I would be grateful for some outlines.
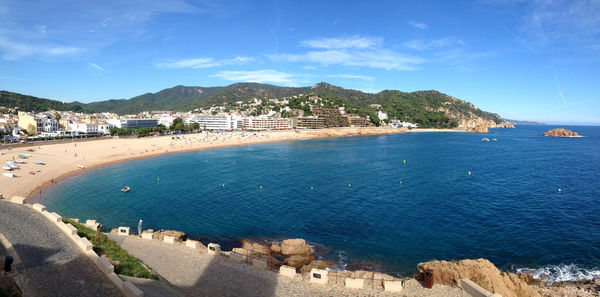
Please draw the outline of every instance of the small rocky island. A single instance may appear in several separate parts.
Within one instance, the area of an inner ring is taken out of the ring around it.
[[[580,135],[576,132],[569,130],[561,128],[556,128],[558,129],[553,129],[549,130],[542,134],[545,136],[560,137],[575,137]]]

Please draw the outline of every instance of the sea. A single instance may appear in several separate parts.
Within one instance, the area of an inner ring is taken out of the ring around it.
[[[549,282],[600,277],[600,126],[560,126],[575,131],[585,137],[569,138],[544,137],[541,133],[555,126],[523,126],[512,129],[491,129],[489,134],[457,133],[410,133],[390,135],[326,138],[251,145],[173,154],[131,161],[98,168],[67,178],[35,195],[34,199],[64,216],[101,221],[106,231],[119,226],[128,226],[135,230],[139,219],[143,220],[144,228],[180,230],[205,243],[216,242],[231,249],[240,239],[275,240],[303,237],[313,245],[320,258],[337,263],[339,268],[363,267],[401,276],[413,275],[418,263],[433,260],[457,260],[469,258],[487,258],[502,270],[515,271],[535,269],[538,276],[547,273]],[[132,187],[129,193],[119,191],[126,186]]]

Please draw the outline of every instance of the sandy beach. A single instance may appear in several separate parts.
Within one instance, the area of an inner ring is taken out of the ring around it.
[[[204,133],[140,138],[112,138],[100,140],[75,142],[15,148],[11,151],[5,148],[1,149],[0,163],[6,167],[5,161],[14,160],[24,160],[25,164],[18,164],[21,169],[9,171],[17,177],[11,178],[0,175],[0,194],[5,197],[20,196],[27,198],[38,193],[40,189],[50,183],[57,183],[66,175],[76,174],[97,167],[134,159],[146,158],[165,154],[261,143],[297,140],[325,137],[339,137],[359,135],[371,135],[405,133],[406,129],[378,128],[342,128],[315,130],[297,130],[250,132]],[[28,159],[20,159],[18,155],[31,154]],[[43,161],[45,165],[37,165],[33,161]]]

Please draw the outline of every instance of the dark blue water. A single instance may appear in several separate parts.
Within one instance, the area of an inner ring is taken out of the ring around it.
[[[484,137],[497,138],[497,142],[481,142],[482,135],[467,133],[410,133],[398,135],[347,137],[264,144],[169,155],[123,163],[93,170],[65,181],[45,191],[42,201],[49,209],[65,216],[100,220],[106,227],[135,226],[141,218],[147,228],[182,230],[195,237],[211,236],[217,240],[253,237],[278,239],[299,237],[332,248],[325,257],[331,260],[355,263],[369,263],[386,272],[406,275],[414,272],[419,262],[435,259],[487,258],[503,269],[574,267],[577,273],[599,273],[600,263],[600,127],[568,127],[587,137],[580,138],[554,138],[540,136],[552,126],[520,126],[515,129],[496,129]],[[126,194],[119,192],[124,185],[132,186],[132,191]]]

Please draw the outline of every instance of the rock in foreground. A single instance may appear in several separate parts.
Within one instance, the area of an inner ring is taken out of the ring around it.
[[[477,259],[475,260],[462,260],[458,262],[438,261],[433,261],[419,264],[417,278],[423,278],[423,273],[428,269],[433,269],[433,284],[438,284],[456,287],[460,287],[460,279],[467,278],[474,282],[485,289],[493,293],[498,293],[505,297],[540,297],[540,294],[535,289],[530,286],[516,274],[508,272],[502,272],[489,261],[485,259]]]
[[[578,136],[580,135],[576,132],[569,130],[561,128],[556,128],[558,129],[552,129],[547,131],[543,134],[544,136],[561,137],[571,137]]]

